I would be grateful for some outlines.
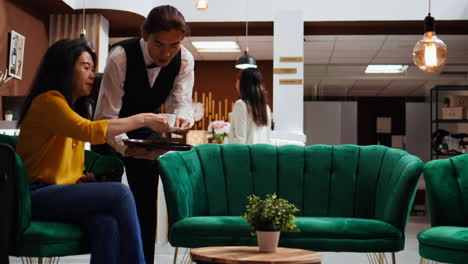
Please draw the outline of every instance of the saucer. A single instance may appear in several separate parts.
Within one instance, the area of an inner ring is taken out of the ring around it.
[[[170,127],[169,132],[170,133],[178,132],[180,129],[177,127]]]

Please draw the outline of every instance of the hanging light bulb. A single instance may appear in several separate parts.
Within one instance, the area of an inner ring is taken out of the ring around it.
[[[80,39],[81,39],[85,40],[87,45],[94,51],[95,49],[93,42],[89,40],[86,36],[86,32],[85,15],[85,1],[83,0],[83,6],[82,23],[82,30],[80,32]]]
[[[199,10],[206,10],[208,7],[208,0],[197,0],[196,4],[196,8]]]
[[[247,0],[246,1],[246,43],[247,43],[246,47],[242,56],[241,56],[237,59],[235,67],[239,69],[253,68],[257,68],[256,62],[255,58],[249,55],[248,52],[248,4]]]
[[[238,58],[235,67],[239,69],[253,68],[257,68],[256,62],[255,58],[249,55],[248,52],[248,48],[246,48],[243,55]]]
[[[429,13],[425,20],[425,32],[423,38],[418,42],[416,44],[413,50],[413,60],[415,65],[419,67],[422,71],[429,72],[435,72],[441,70],[445,65],[447,60],[447,56],[448,52],[446,44],[436,36],[435,31],[435,20],[430,14],[430,0],[429,1]]]

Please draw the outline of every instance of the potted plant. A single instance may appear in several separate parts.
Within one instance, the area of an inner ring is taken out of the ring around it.
[[[212,135],[214,143],[219,144],[223,144],[225,139],[230,131],[230,123],[227,122],[223,120],[212,121],[208,126],[208,134]]]
[[[259,196],[253,195],[248,196],[248,204],[246,207],[246,212],[241,216],[248,221],[256,232],[250,232],[254,237],[256,233],[260,252],[275,252],[277,248],[280,234],[280,232],[298,232],[299,230],[293,222],[295,217],[294,214],[299,211],[295,205],[284,199],[278,198],[276,194],[268,194],[263,201]]]
[[[12,121],[13,119],[13,112],[10,110],[6,110],[5,113],[5,120],[8,121]]]
[[[444,108],[445,107],[449,107],[450,103],[450,98],[446,97],[445,97],[443,101]]]

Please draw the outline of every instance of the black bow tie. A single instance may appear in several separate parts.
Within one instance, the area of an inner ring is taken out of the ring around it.
[[[158,67],[160,67],[154,63],[153,64],[147,65],[146,68],[148,69],[152,69]]]

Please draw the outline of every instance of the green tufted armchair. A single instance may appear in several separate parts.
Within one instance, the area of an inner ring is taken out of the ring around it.
[[[279,246],[319,251],[371,252],[396,252],[404,249],[405,235],[405,227],[423,165],[420,159],[404,151],[381,146],[365,146],[345,145],[339,146],[317,145],[304,147],[298,146],[286,146],[229,144],[225,145],[206,144],[195,147],[190,151],[170,153],[158,159],[167,204],[169,221],[169,242],[176,247],[196,247],[215,246],[256,245],[256,239],[249,235],[250,225],[240,216],[244,211],[248,194],[265,195],[272,192],[292,202],[300,209],[296,222],[301,232],[297,233],[282,233]]]
[[[423,231],[418,234],[420,256],[423,258],[440,262],[453,263],[468,263],[468,154],[453,157],[453,158],[438,160],[434,160],[427,163],[424,168],[424,177],[425,181],[432,227]]]
[[[28,178],[21,159],[14,151],[17,141],[17,137],[13,136],[0,135],[0,171],[2,176],[0,181],[4,181],[3,186],[8,186],[0,191],[7,193],[6,200],[11,203],[6,207],[10,209],[6,211],[2,217],[9,217],[8,221],[2,220],[2,223],[10,223],[11,228],[9,236],[9,255],[25,257],[37,257],[41,259],[45,257],[56,257],[89,253],[89,248],[84,234],[79,226],[71,224],[59,222],[33,221],[31,214],[31,205]],[[94,173],[97,179],[109,181],[120,181],[123,173],[123,165],[121,161],[115,157],[103,156],[90,151],[86,151],[85,156],[85,166],[87,170]]]

